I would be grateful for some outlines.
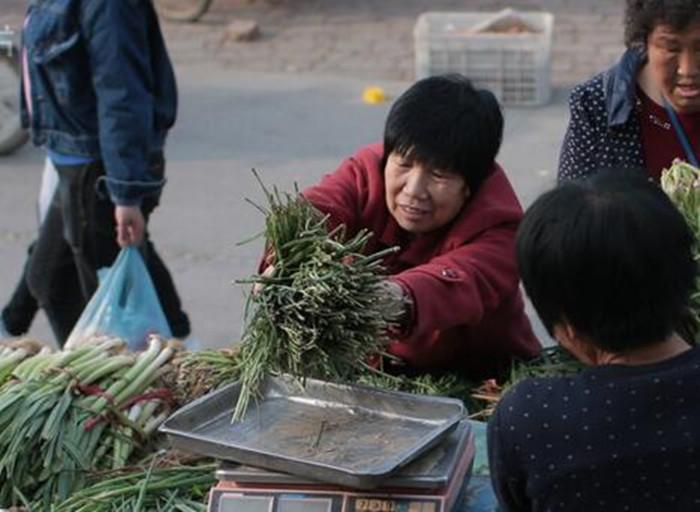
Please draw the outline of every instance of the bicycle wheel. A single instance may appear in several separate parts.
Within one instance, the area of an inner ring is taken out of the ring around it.
[[[0,155],[8,154],[15,150],[25,143],[28,137],[27,133],[21,126],[19,111],[19,89],[20,79],[19,54],[15,50],[11,54],[0,50]]]
[[[197,21],[209,8],[213,0],[156,0],[155,4],[158,10],[165,19],[176,21]]]

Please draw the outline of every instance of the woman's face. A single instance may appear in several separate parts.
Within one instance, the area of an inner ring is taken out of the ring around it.
[[[692,24],[685,30],[681,32],[674,31],[669,25],[661,24],[657,25],[650,34],[647,41],[648,63],[650,74],[656,85],[678,113],[691,113],[700,111],[700,22]]]
[[[390,153],[385,169],[385,184],[386,204],[391,215],[406,232],[417,234],[428,233],[444,226],[457,216],[469,196],[469,189],[464,178],[456,173],[427,167],[416,161],[412,161],[396,153]]]

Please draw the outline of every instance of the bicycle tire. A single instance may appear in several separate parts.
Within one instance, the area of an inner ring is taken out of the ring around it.
[[[209,9],[213,0],[189,0],[185,6],[175,6],[171,4],[166,0],[156,0],[155,3],[158,10],[164,18],[171,21],[192,22],[199,20]]]
[[[10,128],[4,132],[0,132],[0,155],[6,155],[11,153],[23,145],[28,139],[28,133],[21,125],[20,118],[18,114],[14,119],[9,120]],[[8,68],[17,76],[18,85],[21,78],[21,74],[19,58],[19,53],[13,50],[12,55],[4,54],[0,54],[0,59],[1,63],[8,64]],[[16,90],[19,91],[19,86]]]

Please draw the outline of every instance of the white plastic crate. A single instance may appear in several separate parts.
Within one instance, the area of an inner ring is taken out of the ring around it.
[[[416,77],[420,79],[429,76],[453,72],[464,74],[478,87],[490,89],[503,105],[532,106],[548,103],[551,92],[550,78],[551,70],[551,44],[554,19],[552,13],[514,11],[510,10],[496,12],[428,12],[420,15],[414,28]],[[498,26],[517,20],[530,30],[515,33],[499,32]]]

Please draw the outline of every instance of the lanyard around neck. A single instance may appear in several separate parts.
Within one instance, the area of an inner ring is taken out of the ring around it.
[[[682,125],[681,124],[677,114],[665,97],[662,97],[663,101],[663,105],[671,121],[673,127],[678,139],[681,144],[686,155],[688,162],[695,167],[699,167],[698,160],[687,135]]]

